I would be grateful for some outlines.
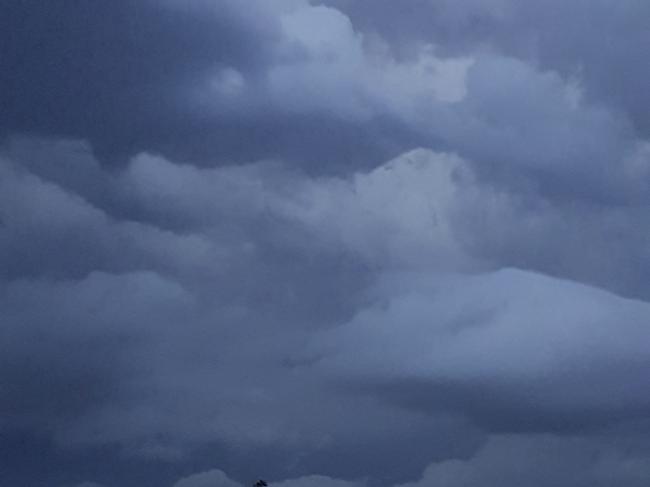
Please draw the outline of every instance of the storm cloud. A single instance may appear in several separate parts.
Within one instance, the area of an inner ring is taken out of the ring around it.
[[[142,0],[95,3],[14,1],[0,16],[0,430],[0,484],[33,486],[170,487],[245,486],[262,477],[277,486],[350,487],[646,485],[650,479],[650,254],[650,144],[647,114],[647,3],[639,1],[555,2],[467,1],[213,1]]]

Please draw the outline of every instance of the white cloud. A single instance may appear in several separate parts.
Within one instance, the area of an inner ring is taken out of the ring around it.
[[[392,385],[411,380],[422,390],[439,391],[439,399],[434,393],[424,407],[433,410],[447,399],[462,409],[483,397],[485,410],[490,410],[489,401],[496,397],[501,406],[553,418],[556,414],[573,416],[575,421],[605,412],[617,417],[631,415],[650,405],[650,395],[643,393],[643,383],[650,370],[650,363],[645,345],[650,339],[650,304],[621,298],[598,289],[522,271],[504,270],[475,276],[452,276],[424,274],[387,275],[374,295],[376,304],[360,312],[348,323],[313,337],[311,353],[321,357],[318,367],[341,379]],[[450,387],[461,396],[444,398]]]
[[[174,485],[174,487],[244,487],[239,483],[234,481],[228,477],[225,473],[220,470],[215,469],[210,471],[194,474],[177,481]]]
[[[242,484],[236,482],[230,479],[225,473],[220,470],[212,470],[206,472],[198,473],[184,478],[175,483],[173,487],[243,487]],[[336,479],[320,475],[310,475],[307,476],[269,483],[270,486],[277,487],[364,487],[366,483],[348,481]]]
[[[367,484],[360,482],[346,481],[332,478],[320,475],[312,475],[293,479],[286,480],[281,482],[273,483],[273,487],[363,487]]]
[[[355,120],[366,120],[379,114],[392,114],[408,122],[416,120],[423,104],[460,101],[465,95],[465,76],[472,63],[471,58],[441,59],[436,56],[434,46],[424,44],[414,58],[398,61],[379,45],[373,45],[357,33],[347,17],[337,10],[321,6],[305,6],[280,17],[286,43],[281,46],[283,54],[279,63],[271,68],[268,75],[270,95],[278,107],[293,111],[320,111]]]
[[[280,213],[299,222],[316,235],[317,242],[340,246],[354,251],[376,265],[430,266],[449,269],[460,269],[470,266],[471,258],[465,254],[455,233],[455,214],[465,205],[480,197],[480,191],[474,184],[473,177],[464,161],[452,155],[438,154],[423,150],[417,150],[405,154],[367,173],[358,173],[346,180],[337,178],[308,180],[295,189],[293,196],[277,204]]]
[[[529,436],[493,436],[472,458],[461,460],[448,460],[430,465],[419,481],[400,485],[394,487],[500,487],[507,486],[602,487],[621,485],[628,487],[640,487],[646,485],[650,477],[650,459],[641,451],[634,452],[634,448],[629,445],[629,453],[624,453],[605,441],[591,438],[556,437],[549,435],[533,435]]]

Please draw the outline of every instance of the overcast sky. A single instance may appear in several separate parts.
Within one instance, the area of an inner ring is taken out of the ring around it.
[[[643,487],[650,484],[650,3],[646,0],[59,0],[4,1],[0,15],[0,485],[11,487],[248,487],[259,477],[281,487]]]

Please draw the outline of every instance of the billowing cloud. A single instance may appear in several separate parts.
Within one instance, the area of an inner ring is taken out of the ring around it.
[[[497,435],[490,437],[473,458],[448,460],[433,463],[426,468],[419,480],[406,483],[394,484],[393,487],[428,487],[434,485],[449,487],[465,486],[474,487],[496,487],[506,485],[527,485],[533,487],[549,485],[566,486],[607,486],[613,484],[635,486],[645,485],[650,467],[647,457],[647,446],[640,448],[631,443],[626,444],[626,452],[616,449],[601,437],[566,437],[560,438],[549,435]],[[273,486],[294,487],[360,487],[368,485],[364,482],[348,482],[321,476],[309,476],[268,484]],[[218,485],[237,486],[243,485],[224,479],[224,474],[218,470],[192,475],[178,482],[175,487]]]
[[[646,485],[648,480],[648,352],[650,149],[645,104],[646,3],[637,0],[584,2],[440,1],[346,1],[125,0],[99,6],[24,1],[8,7],[0,20],[0,435],[0,484],[78,486],[91,480],[105,487],[247,485],[260,476],[279,486],[384,487],[438,485]]]
[[[637,128],[648,136],[648,119],[641,108],[647,99],[642,81],[648,76],[647,65],[643,59],[649,35],[643,20],[648,14],[648,4],[641,0],[625,0],[614,5],[610,0],[595,1],[577,0],[569,2],[557,0],[536,4],[508,0],[442,0],[438,1],[416,0],[410,3],[408,8],[402,8],[389,0],[372,1],[338,0],[325,0],[325,4],[339,8],[349,16],[356,27],[366,35],[377,35],[388,40],[394,50],[407,57],[421,41],[431,42],[439,46],[446,54],[457,55],[482,49],[495,50],[568,75],[581,75],[590,97],[618,106],[631,115]]]
[[[173,487],[243,487],[243,485],[232,480],[220,470],[212,470],[206,472],[198,473],[182,479],[175,483]],[[360,487],[364,484],[353,482],[349,482],[318,475],[313,475],[292,479],[271,484],[271,485],[283,487]]]
[[[332,373],[386,395],[405,406],[432,412],[441,409],[468,414],[491,429],[508,431],[587,427],[612,420],[645,418],[650,402],[641,392],[650,366],[644,348],[650,332],[647,327],[650,310],[646,303],[626,300],[581,285],[511,270],[471,277],[406,275],[387,276],[377,291],[377,304],[361,312],[348,324],[327,331],[313,339],[318,364]]]
[[[629,448],[629,453],[622,453],[606,443],[582,438],[559,438],[542,435],[532,436],[496,436],[490,439],[474,458],[467,460],[451,460],[433,464],[426,469],[421,480],[412,483],[402,484],[398,487],[423,487],[431,485],[481,487],[512,485],[540,486],[545,485],[570,486],[605,486],[613,484],[635,486],[642,486],[647,480],[649,465],[645,452]]]
[[[226,474],[219,470],[212,470],[210,471],[204,472],[192,475],[182,479],[175,483],[173,487],[240,487],[242,485],[230,479]]]
[[[647,401],[639,391],[648,367],[643,347],[648,310],[643,302],[627,300],[601,290],[524,271],[497,271],[514,239],[498,240],[511,231],[524,240],[547,239],[558,231],[557,215],[572,216],[562,205],[545,202],[533,212],[518,195],[479,181],[468,162],[456,156],[418,149],[372,170],[347,177],[310,177],[273,162],[201,170],[143,153],[118,173],[96,169],[106,195],[93,203],[75,192],[76,183],[51,177],[36,162],[20,165],[20,156],[3,164],[3,240],[9,273],[3,285],[6,402],[6,427],[47,430],[59,446],[74,450],[112,444],[130,456],[180,462],[212,444],[229,453],[226,466],[243,476],[233,456],[250,455],[254,465],[271,468],[260,456],[272,449],[301,473],[325,472],[340,478],[366,478],[377,454],[386,459],[373,475],[386,480],[402,480],[408,471],[390,462],[410,460],[417,469],[454,451],[467,456],[480,444],[481,432],[580,431],[646,417]],[[575,231],[564,225],[564,242],[589,240],[579,223],[585,214],[574,213]],[[333,451],[354,451],[355,462],[333,461]],[[592,261],[563,247],[580,269]],[[119,210],[127,206],[141,221],[126,220]],[[606,285],[614,290],[624,285],[612,273]],[[399,445],[404,457],[376,444]],[[492,242],[493,248],[477,248],[476,241]],[[586,211],[597,222],[606,216]],[[439,438],[424,447],[430,434]]]

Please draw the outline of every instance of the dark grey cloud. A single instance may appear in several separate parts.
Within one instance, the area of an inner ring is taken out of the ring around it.
[[[15,2],[0,20],[0,390],[1,484],[36,486],[244,486],[262,475],[274,485],[330,487],[457,485],[646,485],[650,475],[648,352],[650,145],[643,111],[645,64],[638,61],[647,35],[640,21],[647,7],[642,2],[548,2],[543,5],[505,0],[448,2],[266,2],[148,0],[107,4]]]
[[[432,461],[471,456],[486,433],[583,433],[645,418],[649,407],[639,390],[647,374],[644,348],[645,304],[529,272],[484,274],[507,263],[508,246],[526,247],[506,235],[517,228],[521,239],[548,241],[558,232],[558,217],[573,219],[562,230],[564,241],[588,242],[592,236],[578,223],[587,218],[602,221],[600,212],[571,212],[558,202],[534,211],[523,206],[518,196],[500,191],[474,177],[471,166],[456,156],[419,150],[352,177],[310,177],[278,164],[260,163],[203,170],[142,153],[117,173],[92,166],[108,196],[93,204],[74,191],[75,179],[61,178],[63,186],[33,159],[3,162],[3,255],[7,255],[3,295],[6,428],[46,433],[64,451],[95,450],[106,445],[140,461],[183,463],[205,451],[230,451],[217,466],[244,480],[251,465],[283,479],[318,472],[349,479],[372,477],[381,482],[403,482]],[[590,272],[591,256],[580,258],[566,245],[544,251],[577,260],[560,275],[579,275],[613,289],[625,288],[626,274]],[[136,222],[105,213],[98,205],[103,201],[122,202],[147,221]],[[634,240],[604,242],[594,251],[606,254],[612,246],[627,249]],[[479,333],[475,352],[453,337]],[[433,345],[445,336],[452,336],[443,358]],[[564,358],[573,375],[551,373]],[[70,165],[80,157],[75,144],[63,144],[71,153]],[[365,322],[379,333],[358,334]],[[274,449],[276,466],[263,458]],[[599,390],[577,387],[597,381]],[[477,239],[491,244],[487,249],[477,247]],[[535,218],[535,225],[522,223],[522,218]],[[128,473],[118,481],[130,486]]]
[[[283,99],[273,100],[274,95],[268,93],[267,78],[273,65],[306,62],[312,54],[284,35],[280,17],[289,5],[252,2],[245,7],[237,2],[223,1],[212,2],[140,1],[120,0],[105,6],[73,1],[43,4],[31,1],[14,2],[5,9],[0,26],[1,117],[0,134],[29,133],[39,135],[89,139],[95,152],[106,162],[122,162],[144,148],[189,160],[206,163],[274,157],[294,159],[315,167],[327,165],[330,170],[351,165],[354,161],[380,159],[404,149],[406,143],[417,139],[401,121],[373,113],[371,123],[360,123],[308,105],[294,110],[284,110],[293,98],[291,92],[277,94]],[[243,106],[230,107],[219,101],[219,97],[236,97],[239,89],[245,90]],[[319,162],[309,155],[320,152]]]
[[[199,119],[179,104],[179,96],[189,83],[225,63],[253,73],[265,63],[265,48],[274,36],[274,25],[256,21],[254,15],[242,16],[225,2],[212,9],[202,9],[198,4],[176,9],[156,1],[121,1],[98,5],[67,0],[56,4],[28,1],[14,2],[5,9],[2,21],[2,99],[3,113],[0,127],[4,133],[25,132],[46,135],[83,137],[91,140],[96,151],[109,157],[124,157],[151,145],[163,149],[165,139],[184,139],[198,127],[206,129]]]

